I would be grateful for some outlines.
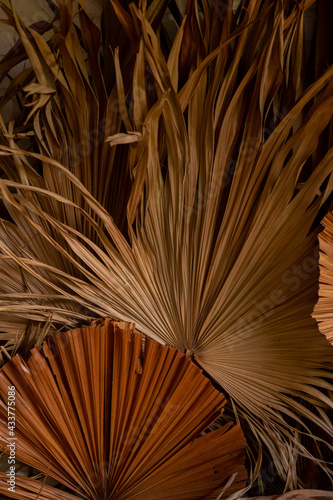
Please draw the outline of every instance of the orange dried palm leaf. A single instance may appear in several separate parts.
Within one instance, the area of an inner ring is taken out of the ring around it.
[[[68,492],[81,498],[96,500],[101,498],[136,499],[177,499],[216,498],[234,473],[236,479],[224,493],[223,498],[245,485],[246,473],[243,463],[245,440],[239,427],[227,425],[221,429],[199,436],[219,415],[226,401],[197,367],[175,348],[163,347],[158,343],[135,333],[133,324],[105,321],[104,323],[56,335],[45,341],[40,350],[34,348],[27,363],[18,355],[6,364],[0,372],[1,413],[0,428],[0,442],[5,448],[8,444],[7,410],[6,401],[8,386],[15,386],[16,439],[16,455],[18,459],[32,466],[64,486]],[[13,498],[29,498],[41,488],[41,498],[56,498],[57,488],[43,487],[36,480],[19,478],[15,494],[7,494]],[[4,485],[6,474],[1,472],[0,492],[6,496],[9,487]]]
[[[333,345],[333,308],[332,277],[333,255],[333,215],[331,211],[322,222],[324,229],[319,235],[319,245],[320,251],[319,255],[320,273],[319,298],[314,310],[313,315],[317,322],[320,330]]]

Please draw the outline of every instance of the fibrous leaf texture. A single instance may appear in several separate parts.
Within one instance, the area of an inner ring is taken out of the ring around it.
[[[247,474],[243,464],[245,457],[245,439],[239,426],[227,426],[212,432],[203,433],[220,413],[226,401],[223,395],[216,390],[198,367],[175,348],[164,346],[148,338],[143,342],[142,335],[134,333],[133,325],[108,321],[99,324],[55,335],[44,342],[40,350],[34,348],[26,364],[18,354],[0,371],[0,441],[3,448],[8,447],[7,404],[8,387],[15,386],[16,414],[16,457],[66,486],[67,493],[31,478],[17,477],[15,492],[8,491],[8,475],[0,472],[0,492],[10,498],[35,498],[52,500],[85,498],[90,500],[111,499],[215,499],[234,475],[232,485],[224,491],[223,498],[245,485]]]
[[[322,222],[324,229],[319,235],[319,242],[320,252],[319,256],[320,270],[320,276],[319,299],[313,314],[319,325],[319,329],[327,338],[330,343],[333,344],[333,283],[332,277],[333,261],[333,215],[332,212],[326,216]]]
[[[255,460],[263,449],[289,487],[298,486],[296,456],[309,456],[331,474],[328,466],[302,446],[302,433],[317,439],[311,430],[315,424],[330,441],[333,428],[324,411],[332,406],[331,389],[333,351],[311,316],[317,292],[316,220],[332,190],[333,150],[329,133],[323,143],[322,136],[330,127],[333,108],[333,67],[329,67],[307,88],[303,79],[303,10],[314,2],[243,1],[236,11],[231,2],[188,1],[171,49],[159,20],[167,2],[132,3],[128,8],[113,0],[103,19],[116,18],[128,43],[117,49],[110,41],[98,55],[100,31],[90,22],[80,2],[81,29],[73,25],[71,6],[59,2],[60,30],[48,44],[34,29],[29,31],[3,0],[9,19],[16,26],[35,75],[26,89],[27,99],[34,95],[34,108],[25,121],[35,131],[35,150],[24,151],[12,126],[3,126],[1,194],[11,221],[3,221],[0,237],[4,327],[11,339],[16,328],[26,331],[27,322],[48,320],[54,330],[96,315],[108,315],[135,322],[139,331],[160,342],[172,345],[191,356],[229,394],[235,412],[258,443],[250,447]],[[112,125],[105,128],[99,142],[88,142],[83,160],[73,164],[73,140],[79,140],[81,131],[94,127],[96,110],[111,119]],[[126,206],[127,221],[121,220]],[[102,73],[112,66],[107,76]]]

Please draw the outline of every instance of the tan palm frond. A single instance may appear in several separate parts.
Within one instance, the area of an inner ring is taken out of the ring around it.
[[[0,100],[0,109],[14,98],[21,99],[23,108],[18,127],[14,130],[12,122],[7,127],[1,122],[1,144],[14,147],[14,139],[30,138],[32,149],[37,143],[40,151],[59,161],[83,183],[114,219],[120,229],[126,233],[126,207],[131,187],[128,163],[128,155],[124,148],[110,148],[106,140],[109,135],[120,133],[125,103],[117,97],[118,87],[130,88],[135,54],[128,42],[114,8],[110,2],[105,2],[101,28],[94,24],[81,4],[77,17],[71,1],[57,4],[47,1],[55,14],[55,23],[46,22],[27,26],[13,8],[11,2],[4,0],[0,5],[19,36],[19,41],[0,62],[0,79],[4,79],[14,71],[15,77]],[[73,303],[57,301],[48,287],[35,280],[27,279],[16,266],[12,278],[16,285],[5,282],[0,294],[28,294],[37,298],[43,296],[43,309],[26,319],[17,311],[16,302],[11,305],[11,316],[3,319],[1,326],[2,338],[9,349],[23,338],[35,340],[47,323],[49,331],[55,331],[63,326],[72,328],[82,319],[89,319],[91,312]],[[43,253],[45,261],[51,266],[75,276],[78,271],[45,241],[41,241],[33,228],[25,224],[20,213],[10,204],[5,204],[8,212],[7,220],[14,221],[20,230],[5,222],[3,239],[22,249],[21,257],[27,252],[37,258],[39,253]],[[90,211],[81,194],[67,179],[45,165],[41,177],[26,161],[8,158],[1,161],[1,174],[13,181],[26,183],[59,193],[67,199]],[[59,206],[44,197],[39,197],[40,210],[51,211],[61,221],[78,230],[94,242],[95,234],[90,225],[85,223],[70,204]],[[154,1],[146,14],[157,28],[167,6],[165,2]],[[115,77],[114,50],[119,52],[123,58],[121,83]],[[31,64],[16,76],[17,66],[27,60]],[[58,308],[58,314],[54,313],[54,306]],[[33,345],[25,340],[25,346]],[[107,29],[111,24],[114,30]],[[60,243],[67,247],[64,240]],[[31,304],[37,302],[32,298]]]
[[[319,299],[314,309],[313,317],[317,320],[320,330],[327,338],[330,343],[333,344],[333,293],[332,280],[333,258],[333,214],[331,213],[327,214],[322,222],[324,229],[319,235],[319,245],[320,251],[319,255],[320,273]]]
[[[308,88],[301,92],[302,57],[299,51],[304,11],[292,2],[247,1],[234,13],[230,1],[223,16],[216,18],[214,8],[202,1],[204,23],[200,21],[198,2],[188,2],[186,13],[167,58],[158,36],[142,10],[131,4],[130,13],[114,0],[112,4],[130,39],[136,57],[130,77],[117,49],[114,53],[115,91],[119,105],[118,128],[107,141],[123,156],[133,185],[126,201],[128,238],[87,182],[49,149],[47,130],[41,130],[46,147],[39,146],[41,154],[21,150],[14,139],[2,148],[3,159],[18,173],[1,180],[1,194],[16,225],[7,224],[7,232],[25,240],[24,227],[38,236],[34,243],[26,245],[23,252],[6,236],[1,239],[2,258],[23,271],[26,280],[35,285],[28,292],[32,303],[25,309],[28,299],[8,294],[7,307],[21,307],[21,316],[53,311],[59,325],[93,315],[110,315],[135,322],[139,330],[157,341],[175,346],[195,359],[228,393],[239,416],[272,458],[279,474],[291,486],[298,486],[294,455],[310,455],[301,442],[301,433],[312,435],[306,421],[311,420],[330,438],[333,428],[324,411],[333,404],[325,392],[331,389],[333,351],[310,317],[317,293],[316,231],[312,229],[319,212],[332,191],[333,144],[320,152],[316,148],[333,114],[333,70],[332,66]],[[36,161],[43,173],[38,177],[28,161]],[[39,287],[45,287],[45,302],[41,302]],[[51,176],[58,180],[52,185],[46,182]],[[331,474],[326,465],[312,457]],[[42,96],[43,89],[32,88]],[[75,191],[76,198],[66,195]],[[71,218],[60,215],[71,212]]]
[[[31,66],[30,71],[25,70],[16,76],[0,101],[1,108],[11,99],[20,97],[20,89],[24,86],[23,112],[19,122],[20,127],[14,132],[12,123],[7,127],[1,123],[1,144],[13,146],[13,137],[30,137],[33,146],[36,140],[40,150],[58,160],[81,180],[115,219],[119,228],[126,227],[126,206],[130,188],[126,152],[110,148],[104,139],[120,130],[121,118],[114,103],[116,99],[116,86],[109,74],[113,70],[110,64],[100,67],[100,47],[101,31],[89,18],[83,8],[79,13],[80,30],[73,20],[73,2],[57,5],[50,2],[58,22],[40,26],[26,26],[12,7],[11,2],[5,1],[0,4],[20,37],[19,41],[0,63],[0,70],[2,79],[15,70],[17,65],[28,59]],[[49,332],[63,326],[72,327],[89,317],[89,312],[65,299],[65,303],[39,280],[27,279],[19,266],[1,261],[5,278],[0,285],[1,294],[7,294],[6,305],[9,317],[2,316],[1,329],[3,341],[8,349],[24,338],[24,345],[30,347],[48,323]],[[15,222],[20,231],[7,221],[2,223],[2,239],[21,249],[21,254],[36,257],[42,252],[48,264],[75,276],[76,270],[46,243],[40,240],[32,226],[25,225],[21,215],[7,204],[8,219]],[[6,159],[1,164],[1,174],[14,181],[20,181],[61,193],[65,198],[88,208],[79,192],[64,178],[59,177],[55,171],[44,169],[42,177],[25,162],[24,168],[18,160]],[[67,204],[58,208],[57,218],[82,232],[93,240],[95,232],[89,233],[90,227],[84,224],[71,205]],[[19,302],[27,292],[32,300],[26,299],[30,305],[42,300],[42,308],[23,318],[16,300],[9,306],[9,294],[15,294]],[[52,211],[55,215],[56,208],[46,197],[39,200],[41,210]],[[106,7],[105,15],[114,21],[115,15],[109,12],[110,8]],[[48,43],[43,36],[46,30],[48,34]],[[54,305],[60,312],[54,312]],[[32,129],[34,138],[30,136]]]
[[[211,384],[198,367],[175,348],[170,348],[146,338],[143,346],[142,335],[134,334],[134,326],[130,324],[105,321],[104,323],[55,335],[43,343],[42,349],[33,348],[27,365],[18,354],[3,367],[0,373],[1,406],[0,411],[0,440],[2,447],[8,447],[7,399],[9,387],[15,386],[16,442],[16,457],[66,487],[69,495],[30,478],[19,477],[14,492],[8,491],[7,473],[0,473],[0,492],[10,498],[35,498],[36,493],[41,491],[39,498],[54,500],[59,498],[116,499],[214,499],[219,495],[231,477],[235,475],[233,483],[224,493],[223,498],[244,486],[247,474],[243,464],[245,457],[245,441],[239,426],[223,428],[200,436],[219,415],[226,400]]]

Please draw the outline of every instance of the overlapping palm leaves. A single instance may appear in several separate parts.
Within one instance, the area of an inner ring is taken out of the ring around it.
[[[331,193],[332,149],[326,148],[322,155],[314,155],[321,135],[330,122],[333,109],[333,68],[329,68],[308,89],[301,93],[302,56],[300,52],[303,10],[290,2],[244,2],[235,14],[230,3],[201,4],[204,23],[200,22],[198,3],[188,1],[185,16],[167,58],[154,25],[166,5],[154,1],[146,12],[132,3],[128,11],[116,0],[111,3],[131,44],[131,50],[114,51],[114,87],[106,88],[100,75],[98,51],[100,34],[80,8],[81,31],[74,28],[70,5],[60,7],[60,29],[48,45],[36,31],[26,29],[7,5],[6,10],[19,32],[37,78],[25,90],[34,96],[33,125],[39,152],[20,150],[12,130],[6,130],[2,149],[5,178],[0,182],[3,199],[14,224],[3,220],[1,243],[3,275],[10,264],[17,285],[15,289],[8,278],[3,281],[4,313],[15,312],[20,319],[22,332],[35,315],[40,322],[45,315],[55,328],[94,315],[113,315],[136,323],[138,329],[154,339],[177,347],[192,357],[228,392],[239,415],[273,459],[279,474],[293,487],[297,484],[293,454],[308,454],[298,435],[309,432],[304,420],[311,420],[330,436],[333,429],[323,410],[332,404],[325,391],[330,390],[332,350],[310,317],[316,297],[316,232],[311,229],[319,211]],[[111,118],[98,141],[86,141],[87,150],[76,163],[72,153],[81,131],[96,130],[100,117]],[[303,402],[308,400],[315,409],[311,412]],[[127,224],[122,219],[126,206]],[[9,320],[8,333],[14,330]]]

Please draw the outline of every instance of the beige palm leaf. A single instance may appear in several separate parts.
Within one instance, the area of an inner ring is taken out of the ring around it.
[[[6,130],[7,144],[1,147],[3,158],[16,172],[0,182],[2,197],[15,223],[3,222],[2,259],[16,270],[17,281],[30,283],[25,296],[6,290],[4,313],[17,307],[22,318],[53,313],[55,326],[88,318],[92,315],[110,315],[135,322],[139,330],[155,340],[177,347],[198,363],[231,397],[234,409],[275,464],[278,473],[291,487],[298,485],[295,455],[309,456],[331,474],[330,468],[308,452],[301,440],[302,433],[312,435],[307,421],[317,425],[329,440],[333,427],[324,411],[333,404],[326,391],[331,391],[333,351],[311,317],[317,289],[316,232],[313,228],[319,213],[332,190],[333,151],[330,144],[320,155],[317,146],[333,115],[333,70],[332,66],[302,93],[301,89],[302,59],[299,51],[304,11],[290,2],[248,2],[235,13],[228,2],[223,16],[214,16],[216,6],[203,1],[202,24],[197,2],[188,2],[185,16],[166,59],[160,31],[156,33],[148,19],[152,12],[131,4],[130,13],[116,1],[111,2],[135,51],[135,61],[129,78],[127,62],[114,50],[115,85],[121,126],[108,139],[110,149],[124,153],[132,185],[127,204],[128,236],[82,177],[78,176],[47,146],[51,140],[47,124],[42,130],[40,117],[36,116],[40,152],[24,151]],[[35,64],[35,33],[34,41],[26,40],[26,49]],[[22,248],[26,228],[38,236]],[[46,66],[49,49],[39,49],[38,56]],[[29,91],[43,97],[46,88],[29,87]],[[37,175],[30,162],[38,164],[42,175]],[[33,68],[38,77],[40,64]]]

